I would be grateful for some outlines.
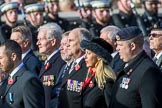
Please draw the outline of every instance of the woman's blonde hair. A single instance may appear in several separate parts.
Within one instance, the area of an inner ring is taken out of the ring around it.
[[[115,74],[110,66],[105,63],[104,62],[101,58],[96,64],[95,66],[96,70],[95,78],[97,82],[99,88],[102,89],[103,89],[105,84],[106,84],[106,79],[110,78],[111,79],[115,80],[116,78]]]

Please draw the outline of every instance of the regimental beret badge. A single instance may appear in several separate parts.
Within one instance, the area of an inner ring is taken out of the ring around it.
[[[117,34],[116,39],[116,40],[120,40],[120,38]]]

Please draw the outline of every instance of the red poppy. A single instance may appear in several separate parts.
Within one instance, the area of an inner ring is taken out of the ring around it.
[[[15,82],[14,81],[13,78],[9,78],[8,80],[8,84],[11,85]]]
[[[75,69],[77,72],[80,68],[80,67],[77,63],[77,65],[75,65]]]
[[[48,70],[50,68],[51,64],[48,62],[47,64],[46,62],[45,69],[46,70]]]

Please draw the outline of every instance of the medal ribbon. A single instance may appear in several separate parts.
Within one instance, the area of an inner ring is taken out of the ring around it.
[[[83,90],[87,87],[92,79],[95,75],[95,72],[93,72],[92,68],[90,68],[88,74],[88,75],[91,74],[91,77],[87,77],[83,85]]]

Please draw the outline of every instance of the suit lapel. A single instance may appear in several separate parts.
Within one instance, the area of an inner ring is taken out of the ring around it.
[[[79,73],[77,72],[81,70],[79,68],[76,72],[75,67],[69,75],[69,70],[71,69],[67,70],[68,71],[64,74],[66,75],[64,76],[62,81],[61,86],[62,87],[66,84],[67,80],[74,76],[76,73]],[[85,63],[84,57],[79,63],[78,66],[79,64],[80,68],[82,68],[82,64]],[[71,64],[72,66],[72,63]],[[70,65],[70,67],[71,67],[71,66]]]
[[[157,63],[157,64],[159,68],[162,63],[162,54],[159,59],[158,58]]]
[[[58,57],[60,53],[59,50],[57,53],[52,56],[48,62],[50,65],[49,69],[46,70],[45,68],[45,64],[44,66],[43,64],[40,72],[39,77],[40,79],[42,75],[51,68],[52,64],[55,62]]]
[[[75,64],[74,68],[71,73],[70,73],[68,78],[70,78],[76,74],[79,70],[81,67],[82,63],[85,62],[84,58],[76,65],[80,66],[80,67],[77,71],[75,67],[76,66]]]
[[[6,90],[4,94],[5,97],[11,87],[14,86],[18,79],[18,77],[22,76],[22,75],[25,71],[26,70],[24,66],[22,67],[18,70],[18,71],[13,77],[13,84],[7,84],[7,86]]]
[[[33,50],[30,50],[28,54],[24,57],[23,62],[24,63],[33,55],[35,54],[31,51]]]
[[[65,73],[65,74],[62,80],[61,87],[66,84],[67,81],[69,76],[69,73],[70,67]],[[71,62],[70,66],[71,68],[72,63]]]

